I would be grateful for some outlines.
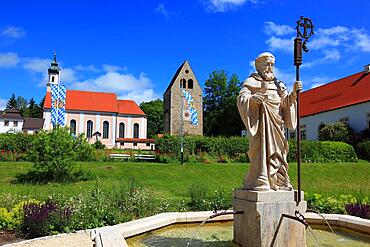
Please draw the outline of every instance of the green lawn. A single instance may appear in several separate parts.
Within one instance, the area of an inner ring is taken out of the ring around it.
[[[244,164],[214,164],[210,165],[196,164],[187,164],[183,166],[176,164],[140,163],[118,162],[102,162],[100,163],[79,163],[79,166],[93,177],[99,177],[99,181],[102,187],[109,189],[116,186],[122,186],[122,182],[124,183],[133,178],[139,186],[149,187],[161,197],[170,198],[184,198],[188,196],[188,190],[191,185],[202,185],[212,190],[223,189],[230,189],[240,187],[244,176],[249,166]],[[370,196],[370,163],[362,161],[357,163],[307,163],[302,164],[302,189],[307,192],[312,192],[329,195],[351,194],[357,196]],[[28,195],[33,198],[38,198],[43,199],[50,195],[64,194],[65,195],[73,195],[85,191],[90,190],[96,182],[94,179],[75,183],[65,184],[49,184],[45,185],[15,184],[11,183],[16,174],[24,173],[31,167],[31,163],[17,162],[0,162],[0,195],[7,193],[22,195]],[[296,188],[296,183],[297,165],[293,163],[290,166],[289,171],[294,188]]]

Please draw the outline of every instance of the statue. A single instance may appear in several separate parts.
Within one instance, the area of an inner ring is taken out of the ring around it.
[[[276,79],[273,71],[275,58],[271,53],[265,52],[256,57],[255,66],[258,73],[253,73],[244,82],[238,97],[237,102],[238,110],[245,125],[250,134],[248,155],[250,159],[251,166],[244,180],[243,189],[262,191],[273,189],[274,190],[292,190],[288,173],[288,165],[287,160],[288,148],[288,144],[284,134],[284,126],[290,129],[296,129],[297,107],[296,105],[297,91],[302,89],[302,84],[299,80],[295,82],[291,93],[288,93],[287,89],[283,82]]]

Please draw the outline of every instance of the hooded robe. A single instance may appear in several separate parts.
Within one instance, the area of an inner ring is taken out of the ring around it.
[[[275,80],[271,81],[264,81],[257,73],[253,73],[244,83],[238,97],[237,102],[238,109],[246,128],[250,134],[248,155],[250,160],[251,166],[244,180],[243,189],[256,190],[268,190],[272,189],[276,190],[280,189],[287,190],[291,190],[292,188],[288,174],[288,165],[287,160],[288,148],[288,144],[284,134],[284,126],[290,129],[295,129],[297,112],[296,99],[292,94],[288,94],[286,86],[280,81]],[[251,96],[259,91],[264,98],[261,104],[251,100]]]

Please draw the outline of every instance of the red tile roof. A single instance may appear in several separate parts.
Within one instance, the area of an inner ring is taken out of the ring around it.
[[[133,115],[146,115],[133,100],[117,100],[117,96],[113,93],[95,92],[85,91],[71,90],[67,90],[66,97],[66,110],[86,111],[101,112],[107,112],[124,114]],[[47,91],[45,99],[44,108],[49,109],[51,108],[51,93]]]
[[[300,116],[303,117],[348,106],[365,102],[370,101],[370,75],[363,72],[358,73],[312,89],[301,93],[301,97]]]
[[[136,101],[130,100],[119,100],[117,101],[118,105],[118,112],[121,114],[139,115],[145,115],[145,113],[139,108],[135,102]]]

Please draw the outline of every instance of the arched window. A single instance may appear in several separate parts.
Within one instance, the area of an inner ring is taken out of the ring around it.
[[[87,138],[92,138],[93,132],[93,123],[90,119],[88,122],[87,120],[87,130],[86,134]]]
[[[137,123],[135,123],[134,126],[133,138],[139,138],[139,124]]]
[[[190,79],[188,81],[188,89],[193,89],[193,81],[194,80]]]
[[[184,89],[186,88],[186,80],[185,79],[181,79],[180,82],[180,87]]]
[[[72,135],[76,135],[76,120],[72,119],[71,121],[70,119],[70,131]]]
[[[109,123],[108,121],[104,121],[103,124],[103,139],[108,139],[109,137]]]
[[[122,121],[119,125],[119,138],[124,138],[125,134],[125,125]]]

